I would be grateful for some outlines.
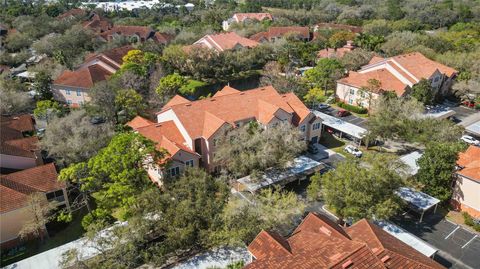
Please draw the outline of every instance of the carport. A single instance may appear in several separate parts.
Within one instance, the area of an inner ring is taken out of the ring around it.
[[[468,125],[465,129],[466,131],[474,135],[479,136],[480,136],[480,121],[478,121],[474,123],[470,125]]]
[[[361,145],[363,138],[367,132],[367,130],[363,128],[345,121],[329,115],[318,111],[313,111],[315,115],[319,117],[323,120],[322,123],[322,131],[324,131],[325,126],[329,127],[336,130],[340,132],[340,139],[345,134],[351,136],[356,144]]]
[[[425,212],[433,207],[434,207],[434,214],[436,211],[437,207],[440,200],[436,198],[422,192],[414,190],[410,188],[406,187],[401,187],[395,192],[398,196],[409,204],[411,208],[421,214],[420,221],[421,223]]]

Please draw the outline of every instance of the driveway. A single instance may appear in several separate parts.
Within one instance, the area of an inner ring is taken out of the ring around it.
[[[470,124],[478,120],[480,120],[480,113],[474,109],[463,106],[456,105],[450,102],[446,101],[442,104],[445,106],[449,109],[455,111],[455,115],[454,116],[459,120],[458,124],[465,126]]]
[[[337,109],[330,107],[330,108],[322,110],[317,110],[319,111],[329,115],[340,119],[350,123],[366,129],[367,126],[366,125],[367,120],[365,118],[361,118],[356,116],[352,114],[348,116],[344,117],[337,117],[336,114],[338,111]]]
[[[418,223],[418,216],[405,215],[393,218],[393,222],[440,250],[434,259],[448,268],[461,269],[470,269],[479,268],[480,262],[480,236],[461,227],[447,220],[441,214],[430,214],[425,216],[423,223]]]

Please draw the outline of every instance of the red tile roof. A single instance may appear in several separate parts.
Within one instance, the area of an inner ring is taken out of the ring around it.
[[[200,46],[208,48],[213,49],[220,52],[227,50],[235,49],[238,46],[252,48],[257,46],[259,44],[256,41],[246,38],[240,36],[234,32],[229,32],[227,33],[211,34],[203,37],[199,40],[194,43],[193,46]]]
[[[382,68],[370,72],[362,73],[351,71],[348,74],[348,76],[337,81],[339,83],[345,84],[359,88],[368,86],[368,80],[373,79],[380,81],[382,91],[394,91],[398,96],[402,96],[405,92],[407,90],[408,86],[401,81],[387,69]]]
[[[89,20],[82,23],[82,25],[85,29],[89,29],[97,33],[99,33],[104,32],[112,28],[112,23],[104,18],[99,16],[98,14],[94,14]]]
[[[58,175],[55,167],[53,163],[48,164],[31,168],[5,175],[0,175],[0,186],[2,201],[1,212],[3,212],[23,207],[26,201],[27,195],[36,192],[45,192],[45,193],[65,188],[65,183],[58,181]],[[6,199],[12,194],[12,199]]]
[[[475,147],[477,146],[470,145],[466,151],[459,154],[459,158],[457,162],[457,166],[463,167],[457,171],[457,174],[461,175],[473,180],[480,182],[480,147]]]
[[[350,40],[346,45],[341,48],[336,49],[328,48],[320,50],[317,54],[317,57],[320,58],[331,58],[333,57],[338,58],[342,58],[345,54],[354,50],[356,48]]]
[[[98,59],[105,62],[111,66],[112,64],[115,65],[111,67],[115,67],[119,68],[122,64],[123,62],[123,58],[129,51],[134,49],[131,45],[127,45],[121,47],[115,48],[98,53],[92,53],[86,56],[85,59],[84,63],[87,63],[95,59]]]
[[[36,158],[35,152],[38,148],[37,145],[38,141],[38,137],[24,137],[23,132],[33,131],[34,129],[33,120],[31,116],[27,114],[16,116],[1,116],[0,137],[0,153],[8,155],[27,157],[32,158]]]
[[[237,23],[242,22],[243,22],[248,19],[252,20],[256,20],[260,21],[265,20],[273,20],[273,18],[271,14],[269,13],[235,13],[232,17]]]
[[[179,95],[175,95],[170,101],[165,104],[164,108],[169,107],[176,105],[188,103],[190,102],[189,100]]]
[[[310,32],[308,27],[290,26],[286,27],[271,27],[265,32],[261,32],[250,36],[250,40],[251,39],[255,41],[260,42],[263,40],[269,41],[273,38],[280,38],[287,34],[292,33],[297,34],[302,38],[307,40],[310,36]]]
[[[92,65],[83,67],[77,70],[73,71],[67,70],[62,73],[53,83],[53,84],[66,86],[83,88],[88,89],[92,87],[95,83],[106,80],[110,77],[113,73],[98,64],[94,64]]]
[[[248,247],[249,251],[256,259],[245,267],[246,269],[259,268],[265,269],[272,268],[352,268],[362,269],[379,268],[395,269],[400,268],[444,268],[437,263],[365,220],[360,221],[345,230],[327,218],[314,213],[310,213],[287,240],[277,234],[262,231]]]
[[[298,117],[297,122],[303,121],[310,113],[303,103],[293,94],[280,95],[272,86],[268,86],[241,92],[232,90],[233,88],[227,86],[213,97],[191,102],[183,102],[176,104],[168,104],[159,114],[171,109],[177,116],[189,135],[193,138],[201,137],[207,134],[214,134],[213,130],[205,131],[206,128],[211,129],[213,125],[209,125],[214,122],[214,126],[220,127],[224,122],[234,126],[237,121],[249,119],[256,119],[265,125],[274,117],[273,113],[280,109],[290,114],[294,117]]]
[[[155,124],[155,123],[151,121],[140,116],[137,116],[130,121],[126,123],[126,125],[131,127],[132,129],[137,130],[138,128],[145,127],[150,125]]]
[[[75,9],[71,9],[57,16],[58,19],[64,19],[70,17],[83,16],[87,13],[82,9],[76,8]]]

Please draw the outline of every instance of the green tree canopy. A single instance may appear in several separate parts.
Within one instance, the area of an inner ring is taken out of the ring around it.
[[[325,93],[330,89],[331,90],[335,89],[335,84],[337,79],[341,78],[343,75],[343,66],[338,60],[329,58],[321,58],[315,67],[305,72],[305,78],[308,83],[312,84],[312,86],[324,89]]]
[[[417,161],[419,168],[416,178],[423,186],[422,190],[444,202],[450,199],[452,192],[453,173],[455,170],[456,162],[458,158],[458,153],[465,147],[459,143],[441,143],[433,142],[428,144],[424,153],[421,158]]]
[[[125,118],[123,122],[125,122],[131,119],[135,116],[139,114],[145,107],[142,96],[133,89],[122,89],[117,91],[115,98],[115,105],[118,111],[124,114]]]
[[[187,85],[187,80],[183,77],[176,73],[173,74],[169,75],[168,75],[160,79],[160,81],[156,89],[157,94],[162,97],[167,97],[167,98],[172,96],[179,92],[179,91],[183,86]]]
[[[422,78],[417,84],[413,85],[411,95],[413,97],[424,104],[425,105],[429,105],[433,104],[434,97],[433,89],[429,80]]]
[[[48,120],[50,118],[63,115],[63,110],[60,104],[55,101],[49,100],[41,100],[36,103],[36,107],[34,110],[34,116],[38,119]]]
[[[33,88],[42,100],[49,100],[53,98],[53,94],[51,90],[51,86],[52,80],[51,75],[44,71],[40,71],[35,74],[34,82],[33,84]]]

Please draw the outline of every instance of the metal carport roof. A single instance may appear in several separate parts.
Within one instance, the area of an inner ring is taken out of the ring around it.
[[[333,128],[341,132],[349,135],[358,139],[362,139],[365,135],[367,132],[367,130],[363,128],[345,121],[329,115],[318,111],[312,111],[315,115],[319,117],[323,120],[322,124],[329,127]]]

